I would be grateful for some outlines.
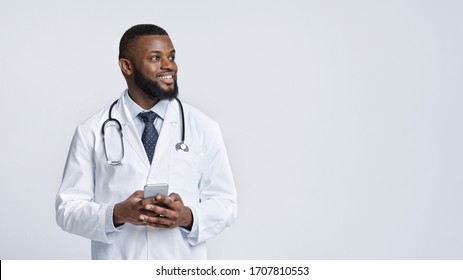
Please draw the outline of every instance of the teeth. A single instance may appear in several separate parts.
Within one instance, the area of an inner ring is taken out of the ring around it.
[[[172,75],[168,75],[166,76],[162,76],[159,78],[164,79],[172,79]]]

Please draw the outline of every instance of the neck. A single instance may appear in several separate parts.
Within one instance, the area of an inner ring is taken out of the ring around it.
[[[131,99],[141,107],[146,110],[147,110],[153,107],[159,100],[147,94],[140,89],[139,88],[135,88],[129,87],[128,92],[129,95]]]

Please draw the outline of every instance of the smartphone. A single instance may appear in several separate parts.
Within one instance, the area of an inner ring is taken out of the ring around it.
[[[166,196],[168,195],[168,189],[169,187],[167,183],[161,183],[157,184],[148,184],[144,186],[144,198],[154,197],[155,196],[159,194]]]

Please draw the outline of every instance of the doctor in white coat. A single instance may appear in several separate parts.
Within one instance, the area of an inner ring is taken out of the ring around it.
[[[167,32],[158,26],[145,24],[135,26],[126,31],[121,39],[119,52],[119,64],[128,86],[110,111],[109,107],[92,116],[77,127],[71,145],[65,167],[61,186],[56,197],[56,219],[59,226],[65,231],[91,239],[92,259],[203,259],[207,258],[205,241],[213,237],[232,224],[236,215],[236,191],[224,144],[218,124],[188,104],[183,105],[184,119],[182,123],[182,110],[175,98],[178,94],[175,50]],[[153,124],[159,134],[153,155],[147,153],[141,140],[146,125],[137,114],[148,111],[156,112],[156,118]],[[151,183],[168,183],[170,195],[166,196],[160,195],[150,198],[143,198],[143,186]],[[109,117],[118,120],[121,126],[122,136],[118,133],[117,126],[113,120],[106,128],[107,134],[102,135],[103,124]],[[185,142],[188,146],[188,152],[176,149],[176,144],[182,140],[182,124],[185,131]],[[108,163],[108,158],[114,158],[114,154],[122,156],[122,164],[114,165]]]

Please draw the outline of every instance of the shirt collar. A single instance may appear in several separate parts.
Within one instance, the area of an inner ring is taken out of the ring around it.
[[[166,99],[158,101],[153,107],[148,110],[146,110],[141,107],[131,99],[129,95],[127,89],[124,94],[125,103],[127,107],[132,118],[133,119],[135,119],[140,112],[152,111],[156,113],[158,117],[160,117],[163,121],[165,118],[165,116],[169,100]]]

